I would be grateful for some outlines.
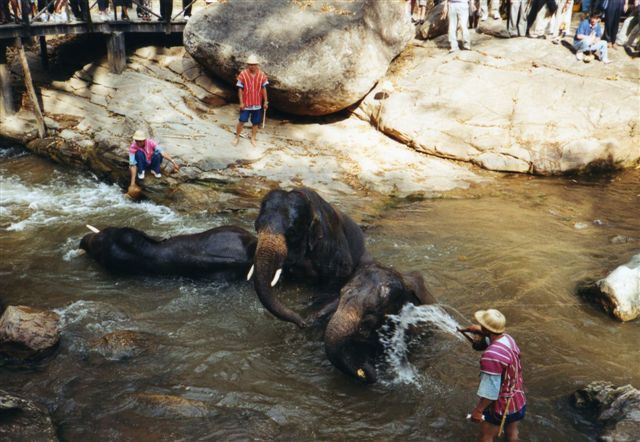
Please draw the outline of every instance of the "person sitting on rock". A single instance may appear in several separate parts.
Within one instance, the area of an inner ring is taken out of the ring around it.
[[[573,45],[576,52],[576,60],[588,62],[592,60],[592,55],[585,56],[584,52],[591,52],[596,51],[601,62],[606,64],[611,62],[608,58],[607,43],[601,39],[602,34],[602,30],[599,24],[600,18],[599,13],[592,13],[590,18],[583,20],[578,27],[574,39]]]
[[[258,127],[262,121],[262,109],[264,105],[265,112],[268,107],[267,86],[269,83],[266,75],[260,70],[258,58],[254,55],[250,55],[247,61],[247,68],[240,73],[237,79],[237,83],[240,106],[240,110],[239,121],[236,128],[236,135],[233,144],[237,146],[244,124],[251,118],[252,127],[251,142],[256,147],[256,136]]]
[[[150,169],[156,178],[161,178],[160,168],[163,158],[171,162],[175,171],[179,171],[179,167],[169,154],[165,152],[153,139],[147,138],[142,130],[137,130],[134,135],[132,144],[129,149],[129,163],[131,175],[131,181],[130,186],[134,186],[136,177],[142,181],[145,177],[145,173],[146,169]]]

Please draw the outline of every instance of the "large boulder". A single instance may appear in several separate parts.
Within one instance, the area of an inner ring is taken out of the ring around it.
[[[8,306],[0,319],[0,354],[4,354],[10,357],[24,360],[33,358],[47,353],[57,345],[60,335],[58,324],[59,316],[54,312],[36,309],[25,306]]]
[[[436,37],[447,34],[448,30],[448,18],[443,16],[444,2],[442,2],[436,5],[429,11],[424,23],[417,27],[417,36],[423,40],[436,38]]]
[[[552,45],[546,40],[520,38],[498,39],[471,32],[471,50],[451,54],[437,46],[443,44],[438,39],[408,48],[393,62],[386,79],[365,98],[355,112],[391,137],[421,152],[446,158],[470,162],[490,170],[548,175],[627,167],[634,167],[640,160],[640,137],[637,89],[640,76],[637,60],[631,59],[622,51],[611,53],[613,64],[579,63],[565,45]],[[395,90],[386,100],[378,99],[380,86],[387,81],[393,83]]]
[[[0,440],[4,442],[21,441],[46,442],[52,442],[58,440],[55,434],[55,430],[47,411],[38,405],[31,401],[8,393],[4,391],[0,390]]]
[[[591,383],[584,388],[577,391],[570,397],[573,406],[592,417],[598,424],[603,425],[603,430],[597,439],[601,441],[624,442],[637,441],[640,434],[640,391],[632,386],[628,385],[617,387],[610,383],[598,381]]]
[[[605,278],[591,284],[587,284],[579,289],[580,294],[586,298],[601,305],[607,312],[620,321],[629,321],[640,317],[640,254],[633,257],[629,262],[618,267]]]
[[[387,71],[390,61],[400,53],[412,38],[415,32],[405,14],[403,1],[353,0],[348,2],[342,1],[263,0],[259,1],[233,1],[198,11],[188,22],[183,35],[185,48],[194,58],[216,75],[234,85],[238,74],[243,68],[249,54],[256,54],[262,62],[262,68],[270,79],[270,102],[278,108],[290,113],[305,115],[325,115],[341,110],[359,101]]]

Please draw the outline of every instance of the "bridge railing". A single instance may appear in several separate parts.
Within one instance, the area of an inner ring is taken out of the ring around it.
[[[58,0],[48,0],[42,8],[38,10],[35,5],[29,0],[16,0],[15,3],[11,2],[11,7],[1,13],[4,15],[9,14],[9,17],[3,17],[11,23],[21,24],[23,27],[28,28],[35,22],[40,22],[42,17],[51,10],[49,9],[56,4]],[[185,16],[186,11],[191,9],[198,0],[192,0],[185,5],[180,11],[172,16],[170,14],[172,7],[172,0],[160,0],[161,9],[164,5],[165,11],[169,12],[165,17],[153,11],[149,6],[144,4],[142,0],[131,0],[134,5],[148,15],[152,15],[162,22],[174,22],[178,17]],[[92,23],[91,10],[96,8],[99,0],[95,0],[90,4],[90,0],[78,0],[78,9],[81,13],[82,17],[77,17],[74,12],[69,11],[68,0],[65,3],[66,13],[72,13],[75,17],[74,22],[81,22]],[[125,21],[121,19],[118,19],[116,7],[112,6],[114,16],[112,21]],[[13,21],[12,19],[10,8],[13,8]],[[19,4],[19,9],[13,7]],[[114,4],[113,0],[108,3]]]

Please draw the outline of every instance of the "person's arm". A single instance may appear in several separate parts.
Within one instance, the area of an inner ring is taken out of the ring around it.
[[[135,185],[136,169],[136,167],[135,154],[131,153],[129,153],[129,166],[131,178],[130,185],[131,186]]]
[[[476,406],[471,413],[471,421],[478,423],[483,421],[483,413],[485,409],[498,399],[501,385],[501,375],[498,375],[481,372],[481,378],[477,394],[480,398]]]
[[[238,94],[240,110],[242,111],[244,109],[243,96],[242,97],[243,90],[242,88],[238,88]]]
[[[177,172],[181,169],[180,168],[178,164],[176,162],[168,153],[163,150],[160,152],[163,158],[171,162],[173,166],[174,171]]]
[[[263,86],[262,91],[263,99],[263,103],[264,109],[268,109],[269,102],[268,101],[268,97],[267,90],[266,86]]]

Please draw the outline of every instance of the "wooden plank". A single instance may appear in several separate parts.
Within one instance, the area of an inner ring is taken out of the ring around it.
[[[92,23],[92,30],[90,30],[87,23],[79,22],[66,24],[58,23],[32,23],[27,32],[22,25],[8,24],[0,26],[0,40],[7,39],[14,39],[18,37],[22,37],[26,38],[34,36],[55,35],[67,35],[72,34],[97,33],[110,34],[116,31],[131,33],[166,33],[167,29],[167,24],[164,22],[109,22],[100,23]],[[168,24],[170,33],[182,33],[185,26],[185,22],[175,22]]]
[[[15,112],[14,106],[10,72],[7,62],[7,57],[6,52],[8,47],[8,43],[5,39],[0,42],[0,95],[1,93],[0,102],[0,118],[5,118]]]
[[[43,116],[35,90],[30,70],[22,42],[20,38],[16,38],[16,48],[17,48],[24,75],[25,84],[28,94],[33,106],[37,124],[39,137],[43,139],[46,135],[46,128]]]
[[[113,32],[109,37],[107,43],[107,50],[108,62],[111,72],[118,74],[122,73],[126,68],[125,34],[122,32]]]

